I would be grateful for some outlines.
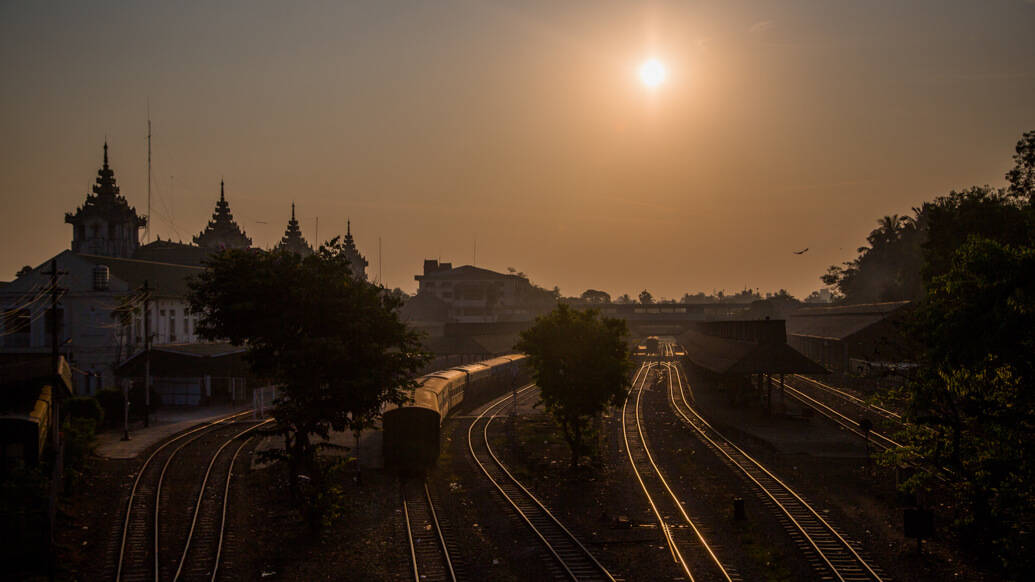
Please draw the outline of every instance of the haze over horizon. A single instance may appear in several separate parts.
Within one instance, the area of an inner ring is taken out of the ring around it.
[[[513,266],[537,283],[574,296],[589,288],[634,295],[642,288],[671,299],[696,291],[785,288],[800,298],[821,287],[819,277],[829,265],[852,259],[882,215],[905,214],[925,200],[976,184],[1002,185],[1016,139],[1035,124],[1035,4],[1031,0],[990,2],[645,2],[520,3],[453,1],[401,8],[375,2],[354,5],[241,2],[181,7],[155,2],[48,2],[0,5],[0,134],[0,189],[6,210],[0,218],[0,281],[69,247],[71,228],[62,217],[82,204],[97,173],[105,138],[121,192],[139,212],[146,213],[146,122],[149,108],[153,126],[152,235],[187,242],[206,225],[224,179],[231,209],[256,246],[269,247],[281,238],[294,201],[305,236],[312,242],[318,215],[321,241],[344,232],[347,216],[372,279],[382,267],[385,285],[412,291],[424,257],[469,265],[477,239],[477,265],[501,271]],[[665,64],[668,78],[649,91],[637,79],[637,66],[651,57]],[[383,266],[378,264],[378,236],[383,239]]]

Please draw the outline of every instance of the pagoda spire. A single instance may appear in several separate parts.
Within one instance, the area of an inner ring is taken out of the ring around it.
[[[295,216],[295,204],[292,203],[291,219],[289,221],[283,237],[274,250],[285,250],[299,254],[303,256],[307,256],[313,253],[312,248],[304,238],[301,231],[299,224]]]
[[[252,241],[238,225],[235,221],[225,197],[225,183],[221,179],[220,186],[220,197],[216,204],[211,220],[203,231],[193,238],[194,242],[200,246],[213,249],[228,248],[249,248]]]
[[[351,232],[351,221],[347,217],[347,231],[344,240],[345,254],[349,261],[352,272],[357,279],[366,280],[366,267],[369,265],[367,261],[358,250]]]
[[[73,225],[73,237],[71,248],[73,252],[119,257],[130,257],[139,246],[138,229],[147,225],[147,217],[140,217],[121,194],[109,162],[108,142],[105,138],[103,145],[103,157],[102,166],[98,171],[91,193],[87,194],[85,202],[74,212],[66,213],[65,222]]]

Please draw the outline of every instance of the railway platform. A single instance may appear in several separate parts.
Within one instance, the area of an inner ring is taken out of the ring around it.
[[[114,430],[98,434],[94,454],[109,459],[130,459],[135,458],[156,443],[184,430],[201,423],[212,421],[236,412],[240,412],[249,409],[246,404],[236,406],[217,406],[197,408],[171,408],[158,410],[154,413],[149,427],[144,427],[142,422],[138,421],[130,427],[130,440],[126,441],[122,440],[123,434],[122,430]]]

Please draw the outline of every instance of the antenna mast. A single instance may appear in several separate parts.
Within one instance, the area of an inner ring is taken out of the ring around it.
[[[382,270],[382,240],[380,236],[378,238],[378,271],[379,269],[378,278],[378,283],[383,285]]]
[[[147,111],[147,185],[147,218],[146,241],[151,243],[151,224],[152,220],[151,211],[151,123],[149,109],[149,102],[148,100]]]

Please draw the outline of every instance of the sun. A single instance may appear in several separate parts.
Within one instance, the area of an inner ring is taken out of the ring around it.
[[[652,58],[642,63],[638,70],[639,76],[642,83],[649,88],[654,88],[664,83],[667,77],[667,71],[665,65],[658,60]]]

